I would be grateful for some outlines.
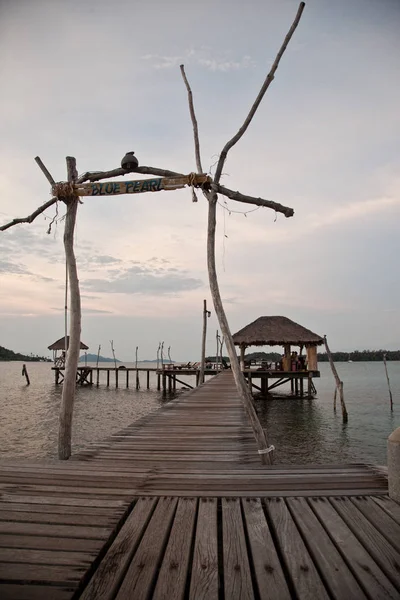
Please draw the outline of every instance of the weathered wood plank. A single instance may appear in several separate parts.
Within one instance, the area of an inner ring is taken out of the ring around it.
[[[250,569],[247,552],[240,505],[240,501],[236,498],[222,498],[222,522],[223,544],[223,569],[224,589],[225,597],[230,599],[253,600],[254,596]]]
[[[124,500],[95,499],[82,497],[83,498],[74,498],[56,495],[52,496],[40,495],[40,497],[20,494],[19,492],[16,493],[5,493],[1,494],[1,502],[11,502],[31,504],[37,504],[44,505],[49,504],[53,505],[56,503],[60,506],[89,506],[99,508],[106,508],[115,507],[119,508],[128,506],[128,502]]]
[[[8,584],[0,583],[0,598],[3,600],[71,600],[75,587],[54,586],[13,584]]]
[[[374,502],[380,506],[387,514],[399,524],[400,524],[400,505],[395,502],[386,496],[377,496],[372,498]]]
[[[400,590],[400,555],[381,533],[367,520],[354,504],[345,500],[340,497],[331,498],[331,502],[343,519],[366,549],[371,554],[375,561],[395,586]]]
[[[95,516],[100,523],[103,517],[108,518],[112,515],[116,519],[122,517],[126,509],[125,507],[121,508],[102,509],[93,507],[81,507],[58,505],[47,505],[43,506],[39,504],[13,503],[8,502],[4,503],[0,502],[0,518],[3,513],[11,511],[16,512],[29,512],[29,514],[33,514],[37,513],[41,514],[68,515],[73,515],[82,516],[86,515]]]
[[[206,174],[194,174],[185,176],[165,178],[144,179],[132,181],[113,181],[90,183],[83,183],[75,185],[76,193],[80,196],[97,196],[127,194],[149,192],[154,192],[162,190],[173,190],[181,188],[190,183],[197,186],[206,182],[210,179]]]
[[[289,600],[291,597],[270,531],[265,517],[260,498],[251,499],[247,498],[242,500],[243,509],[253,565],[259,594],[260,598],[267,600]]]
[[[86,527],[70,525],[60,525],[52,524],[8,522],[0,521],[0,537],[4,534],[17,535],[45,536],[52,537],[64,537],[84,539],[102,540],[108,538],[111,532],[111,528],[101,527]]]
[[[0,521],[11,522],[48,524],[67,525],[92,526],[98,526],[100,522],[103,527],[108,526],[112,527],[115,522],[115,516],[111,512],[106,516],[90,515],[47,513],[15,511],[13,506],[12,510],[6,511],[0,510]]]
[[[370,555],[349,528],[331,504],[326,498],[311,498],[308,502],[313,510],[325,527],[356,577],[359,583],[363,588],[365,593],[373,600],[394,599],[400,597],[400,593],[396,590]]]
[[[97,554],[94,552],[84,552],[40,550],[16,548],[0,548],[0,562],[4,563],[8,562],[49,565],[73,566],[78,567],[84,565],[90,566]]]
[[[114,598],[122,581],[125,572],[134,554],[139,542],[141,535],[146,528],[151,517],[156,501],[154,498],[145,499],[139,498],[132,512],[125,523],[90,581],[80,597],[80,600],[108,600]]]
[[[328,587],[332,596],[337,600],[341,600],[344,598],[351,600],[360,600],[367,597],[340,554],[316,516],[304,498],[292,498],[287,500],[288,505],[292,516],[305,541],[309,551],[315,563],[323,575],[325,583]]]
[[[280,498],[265,499],[265,506],[273,527],[275,539],[277,540],[284,562],[286,570],[290,577],[291,585],[294,587],[298,600],[308,600],[312,599],[325,600],[329,600],[329,596],[322,582],[318,572],[310,556],[302,538],[284,501]]]
[[[127,571],[123,582],[116,597],[116,600],[130,600],[133,598],[139,600],[151,597],[150,591],[155,583],[155,579],[163,554],[173,519],[177,503],[177,499],[167,498],[160,498],[139,546]]]
[[[218,600],[218,550],[217,527],[217,502],[216,498],[200,498],[199,504],[193,560],[190,587],[190,600]]]
[[[196,517],[197,501],[193,498],[181,498],[179,500],[171,532],[170,533],[168,543],[158,577],[156,587],[153,596],[153,600],[169,600],[172,598],[175,600],[183,599],[184,595],[193,538],[195,517]]]
[[[400,525],[393,521],[392,517],[390,516],[368,497],[362,497],[358,496],[351,499],[351,500],[364,515],[389,542],[395,547],[398,552],[400,552]]]
[[[50,584],[54,582],[64,586],[67,586],[78,582],[86,571],[86,567],[81,567],[52,565],[51,568],[47,565],[13,563],[8,562],[4,563],[0,563],[0,581],[4,581],[9,582],[14,581],[28,584],[33,582],[37,582],[43,584]]]
[[[29,535],[1,534],[0,537],[0,547],[9,549],[18,548],[40,550],[59,550],[85,552],[100,552],[104,544],[104,540],[91,540],[87,539],[83,540],[79,538],[58,537],[48,537]]]

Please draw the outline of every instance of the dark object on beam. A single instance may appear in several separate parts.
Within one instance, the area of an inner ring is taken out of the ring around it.
[[[139,165],[138,160],[134,155],[133,151],[126,153],[121,162],[121,167],[126,170],[131,171],[133,171],[137,169]]]

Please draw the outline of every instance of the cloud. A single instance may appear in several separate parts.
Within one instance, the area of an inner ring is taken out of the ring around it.
[[[212,71],[219,71],[226,72],[234,70],[246,69],[254,65],[254,63],[249,56],[244,56],[238,61],[233,60],[215,59],[216,58],[211,59],[199,58],[197,61],[198,64]]]
[[[50,282],[54,281],[54,279],[30,271],[22,264],[6,260],[0,260],[0,273],[5,274],[25,275],[39,281]]]
[[[187,276],[185,271],[174,273],[161,268],[150,268],[143,265],[141,266],[133,266],[119,272],[109,272],[110,279],[88,279],[82,282],[82,287],[100,293],[164,295],[173,294],[185,291],[197,289],[203,286],[203,282],[199,279]]]
[[[170,68],[175,67],[182,61],[182,56],[163,56],[155,54],[149,54],[142,56],[142,60],[148,60],[152,62],[153,68],[158,69],[166,69]]]
[[[11,262],[13,261],[1,260],[0,261],[0,273],[15,274],[27,274],[28,272],[23,265],[16,263]]]
[[[249,55],[245,55],[239,58],[232,58],[228,52],[218,54],[210,48],[204,46],[198,49],[193,48],[185,51],[180,55],[176,56],[153,54],[148,54],[141,56],[142,60],[149,61],[154,69],[165,69],[177,67],[181,63],[197,65],[211,71],[219,71],[223,72],[234,71],[255,67],[255,63]]]
[[[370,200],[355,202],[334,209],[326,214],[312,215],[310,219],[309,229],[317,229],[321,227],[333,225],[342,222],[356,220],[379,211],[383,211],[400,205],[400,197],[385,197]]]
[[[121,259],[107,255],[97,255],[99,256],[94,256],[90,259],[92,263],[96,264],[105,265],[119,263],[121,262]]]

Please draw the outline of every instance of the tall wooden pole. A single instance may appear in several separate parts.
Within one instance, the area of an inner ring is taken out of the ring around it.
[[[101,347],[101,345],[99,345],[98,350],[96,365],[96,368],[98,368],[99,360],[100,353]]]
[[[390,402],[390,406],[392,412],[393,410],[393,401],[392,394],[389,377],[387,367],[386,357],[386,353],[384,353],[383,356],[384,365],[385,369],[388,386],[389,392]]]
[[[110,343],[113,356],[114,362],[115,371],[117,368],[117,366],[115,354],[113,343],[113,340],[111,340]]]
[[[157,351],[157,371],[159,368],[159,357],[161,346],[161,342],[159,342],[159,345]]]
[[[206,345],[207,323],[207,319],[211,313],[207,309],[207,302],[204,298],[203,305],[203,323],[202,342],[201,357],[201,361],[199,379],[200,384],[204,383],[205,377],[204,373],[205,371],[205,363]]]
[[[262,464],[272,464],[272,456],[273,446],[269,446],[267,439],[265,430],[261,427],[258,417],[253,405],[253,400],[240,367],[236,354],[236,350],[223,306],[219,288],[216,270],[215,257],[216,206],[217,202],[217,194],[208,192],[207,191],[206,196],[209,204],[208,219],[207,254],[207,259],[209,279],[214,306],[225,342],[230,361],[231,366],[239,396],[243,404],[248,416],[258,445],[258,450]]]
[[[69,346],[66,359],[66,367],[62,393],[59,432],[58,457],[62,460],[67,460],[71,454],[71,443],[73,408],[75,395],[76,379],[80,347],[81,323],[81,305],[79,285],[76,262],[74,251],[74,231],[79,198],[71,190],[70,194],[64,198],[67,208],[64,235],[64,243],[68,273],[70,294],[70,331]],[[75,183],[78,176],[75,157],[67,157],[68,183]]]
[[[333,360],[327,341],[326,334],[324,340],[326,350],[330,364],[332,372],[334,376],[336,382],[336,386],[338,391],[341,404],[342,412],[343,422],[348,422],[348,415],[344,399],[343,387],[343,383],[340,379],[335,366]]]

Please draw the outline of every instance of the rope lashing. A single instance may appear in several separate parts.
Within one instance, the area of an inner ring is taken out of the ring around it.
[[[263,455],[263,454],[267,454],[275,450],[275,446],[274,445],[270,445],[268,448],[260,450],[259,448],[258,453],[258,454]]]
[[[188,184],[192,189],[192,202],[198,202],[198,199],[194,189],[194,186],[196,182],[196,173],[193,173],[193,172],[189,174],[188,179],[189,179]]]

